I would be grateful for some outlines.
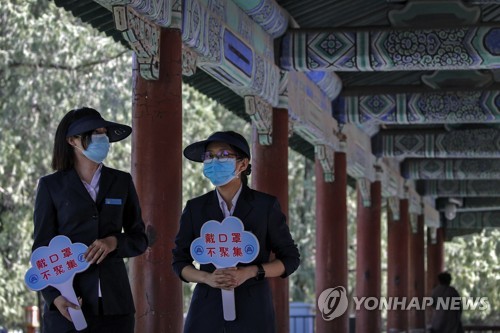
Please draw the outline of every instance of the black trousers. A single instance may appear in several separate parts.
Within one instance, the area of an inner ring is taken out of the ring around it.
[[[42,332],[45,333],[134,333],[135,319],[134,314],[116,315],[104,315],[102,312],[102,305],[100,302],[99,307],[99,315],[92,315],[85,312],[85,317],[88,327],[82,331],[77,331],[72,322],[68,321],[57,309],[46,311],[43,316],[43,323]]]

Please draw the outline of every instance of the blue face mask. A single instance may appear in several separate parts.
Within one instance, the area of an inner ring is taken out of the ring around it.
[[[110,148],[109,137],[105,134],[93,134],[91,138],[91,142],[85,150],[82,150],[82,152],[88,159],[97,163],[102,163],[105,158],[106,158]]]
[[[236,165],[236,159],[231,158],[221,161],[217,159],[213,159],[210,163],[204,163],[203,172],[204,176],[210,180],[214,186],[222,186],[228,184],[232,180],[237,177],[235,173]]]

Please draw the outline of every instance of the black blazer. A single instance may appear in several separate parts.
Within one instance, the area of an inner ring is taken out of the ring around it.
[[[82,309],[85,313],[98,314],[98,280],[101,286],[103,313],[109,315],[134,313],[135,309],[126,268],[122,258],[137,256],[146,250],[148,243],[137,194],[130,174],[103,166],[101,172],[99,190],[96,201],[93,201],[75,170],[61,171],[43,177],[39,180],[34,211],[34,239],[33,250],[41,246],[47,246],[52,238],[57,235],[66,235],[74,242],[79,242],[89,245],[96,239],[114,235],[118,241],[116,250],[108,254],[105,260],[98,265],[94,264],[85,271],[76,275],[73,283],[76,294],[83,299]],[[52,310],[59,311],[52,304],[54,299],[61,294],[54,287],[47,287],[42,292],[45,302]]]
[[[221,333],[224,328],[227,333],[234,332],[274,332],[274,326],[275,320],[272,299],[267,279],[260,281],[250,279],[235,289],[236,313],[236,320],[231,322],[225,322],[223,318],[221,295],[220,289],[214,289],[205,284],[199,283],[195,289],[186,321],[184,332],[208,332]],[[259,239],[260,249],[258,257],[251,263],[238,266],[253,265],[260,263],[265,263],[269,261],[271,250],[282,261],[285,267],[285,272],[282,277],[286,277],[292,273],[298,268],[300,261],[300,256],[297,248],[290,234],[285,215],[281,211],[277,198],[273,196],[243,186],[234,211],[233,215],[242,220],[246,231],[252,232]],[[173,269],[180,278],[182,269],[188,265],[192,265],[193,259],[190,254],[190,244],[194,239],[200,237],[201,226],[208,220],[223,221],[223,215],[216,192],[212,191],[204,195],[188,201],[181,216],[180,227],[175,241],[176,247],[173,251]],[[212,264],[200,265],[200,270],[212,272],[216,269]]]

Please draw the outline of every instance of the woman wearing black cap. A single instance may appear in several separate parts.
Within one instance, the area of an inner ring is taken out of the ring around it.
[[[75,276],[73,284],[76,294],[81,300],[81,307],[88,325],[88,332],[134,332],[135,310],[125,265],[122,258],[137,256],[144,252],[148,244],[138,199],[134,185],[130,174],[106,167],[102,163],[108,153],[110,142],[119,141],[129,136],[132,129],[128,126],[104,120],[96,109],[82,108],[69,111],[59,123],[55,136],[52,163],[52,167],[56,172],[39,179],[34,212],[34,239],[33,250],[42,246],[47,246],[52,238],[58,235],[68,236],[72,242],[85,243],[89,247],[84,257],[92,264],[87,270]],[[52,287],[47,287],[41,291],[45,301],[43,324],[43,331],[49,333],[76,332],[68,312],[69,307],[78,308],[78,304],[73,304],[63,297],[58,290]]]
[[[175,241],[176,246],[173,252],[173,269],[184,282],[197,282],[185,324],[184,332],[231,333],[275,332],[275,321],[270,289],[266,277],[286,277],[297,269],[300,261],[298,249],[291,236],[283,213],[276,198],[267,194],[250,189],[247,185],[247,177],[250,173],[250,150],[247,141],[238,133],[231,131],[213,133],[207,140],[194,143],[185,148],[184,156],[190,160],[203,163],[203,173],[217,189],[188,201],[181,217],[180,228]],[[239,264],[236,268],[217,269],[211,264],[202,264],[198,270],[192,265],[193,259],[190,253],[191,242],[199,237],[202,225],[209,220],[221,221],[232,214],[243,222],[245,230],[253,233],[259,241],[260,251],[256,259],[248,264]],[[221,290],[235,290],[236,319],[232,321],[224,321]],[[270,261],[270,251],[276,254],[276,259]]]

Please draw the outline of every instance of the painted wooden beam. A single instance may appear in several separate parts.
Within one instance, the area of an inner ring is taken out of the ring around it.
[[[430,158],[496,158],[500,157],[500,129],[492,128],[485,128],[483,129],[460,130],[448,131],[432,131],[416,130],[396,131],[384,131],[380,132],[372,138],[372,149],[375,156],[380,157]]]
[[[409,179],[454,179],[458,180],[475,179],[500,179],[500,159],[405,159],[401,165],[401,173],[404,178]]]
[[[270,35],[274,38],[277,38],[283,35],[288,27],[289,14],[273,0],[233,0],[239,7]]]
[[[488,212],[471,212],[457,213],[456,217],[452,220],[446,221],[446,227],[457,229],[473,229],[492,228],[496,228],[500,227],[500,211],[490,211]]]
[[[290,30],[284,35],[281,45],[280,64],[283,69],[302,71],[347,71],[351,72],[366,71],[389,71],[402,70],[409,71],[457,69],[495,69],[500,65],[500,49],[498,42],[500,35],[500,28],[493,26],[465,26],[456,28],[432,29],[405,29],[389,30],[385,29],[355,30],[347,30],[341,31],[330,29],[323,29],[319,31],[300,29]]]
[[[469,197],[462,199],[462,205],[457,207],[457,213],[462,212],[470,212],[487,211],[500,210],[500,197],[485,197],[477,198]],[[450,201],[446,198],[441,198],[436,200],[436,206],[439,211],[444,211],[446,204]]]
[[[339,96],[332,104],[333,115],[339,123],[349,123],[364,124],[368,123],[385,124],[454,124],[486,122],[491,123],[500,123],[500,90],[486,91],[472,91],[448,91],[417,93],[387,94],[347,96]]]
[[[279,68],[275,64],[273,38],[268,34],[232,1],[222,0],[215,3],[207,0],[187,0],[183,2],[182,27],[182,39],[184,44],[199,54],[196,65],[239,95],[243,97],[248,95],[257,96],[273,106],[278,106],[278,94],[280,78]]]
[[[500,197],[500,180],[424,180],[418,180],[416,184],[418,192],[423,196],[446,197]]]
[[[179,27],[179,25],[172,24],[179,21],[181,10],[181,0],[93,0],[96,2],[112,11],[115,6],[126,6],[151,24],[151,23],[162,27]]]

